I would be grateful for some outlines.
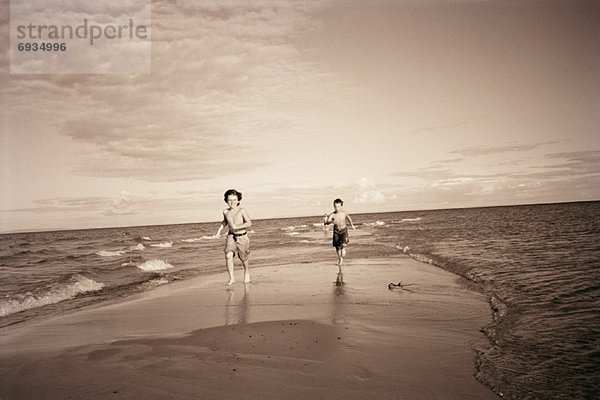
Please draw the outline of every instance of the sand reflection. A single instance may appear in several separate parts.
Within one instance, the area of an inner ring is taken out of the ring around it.
[[[228,296],[225,311],[225,325],[242,324],[248,323],[249,317],[249,302],[250,284],[244,284],[242,290],[233,286],[226,289]],[[235,300],[236,296],[236,291],[238,291],[238,295],[243,294],[238,304]]]

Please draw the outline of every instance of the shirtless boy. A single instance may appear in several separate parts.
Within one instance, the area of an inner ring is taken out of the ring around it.
[[[347,220],[355,231],[356,229],[349,214],[343,210],[343,201],[339,198],[334,200],[333,204],[334,208],[334,212],[324,215],[324,224],[327,225],[332,223],[334,224],[333,237],[333,248],[335,246],[338,257],[338,263],[339,273],[341,276],[342,270],[343,258],[346,256],[346,247],[349,242],[348,237],[348,229],[346,223]]]
[[[223,220],[215,235],[218,238],[224,227],[228,226],[229,230],[224,251],[225,252],[226,264],[229,274],[229,282],[226,284],[230,285],[235,282],[234,273],[234,255],[237,254],[242,263],[244,270],[244,283],[250,283],[250,277],[248,256],[250,252],[249,244],[249,239],[247,235],[247,230],[252,224],[247,211],[239,206],[242,198],[242,193],[232,189],[225,191],[224,199],[228,206],[223,212]]]

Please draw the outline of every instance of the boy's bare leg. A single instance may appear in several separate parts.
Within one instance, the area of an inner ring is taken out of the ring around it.
[[[234,255],[231,251],[226,253],[225,258],[226,256],[226,263],[229,274],[230,279],[227,285],[231,285],[235,282],[234,273],[234,264],[233,259]]]
[[[246,261],[242,261],[242,264],[244,268],[244,283],[250,283],[250,277],[249,266],[249,262],[247,259]]]

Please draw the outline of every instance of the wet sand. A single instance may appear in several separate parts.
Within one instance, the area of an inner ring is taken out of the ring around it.
[[[227,288],[225,273],[176,282],[126,299],[122,303],[85,309],[67,315],[6,328],[0,331],[0,399],[104,399],[494,399],[498,397],[474,378],[474,346],[486,346],[486,341],[479,328],[491,322],[490,309],[485,297],[466,288],[459,278],[436,267],[400,256],[380,259],[349,259],[344,271],[344,285],[335,285],[337,268],[331,261],[252,269],[252,284],[241,284],[243,273],[236,265],[237,283]],[[389,291],[387,283],[400,281],[406,286]]]

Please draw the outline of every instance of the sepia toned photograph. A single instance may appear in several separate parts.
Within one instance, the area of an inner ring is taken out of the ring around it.
[[[188,400],[421,399],[600,399],[600,1],[591,0],[0,0],[0,400],[109,399]]]

